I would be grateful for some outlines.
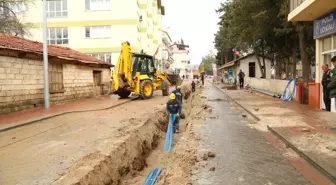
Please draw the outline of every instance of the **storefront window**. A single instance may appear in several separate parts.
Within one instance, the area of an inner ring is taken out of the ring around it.
[[[326,52],[331,50],[332,48],[332,37],[326,37],[328,38],[324,38],[322,41],[322,52]]]

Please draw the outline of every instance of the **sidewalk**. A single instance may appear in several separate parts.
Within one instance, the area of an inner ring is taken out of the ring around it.
[[[103,96],[95,98],[85,99],[80,100],[72,102],[68,102],[61,104],[53,105],[48,109],[42,108],[44,107],[18,112],[16,112],[4,115],[0,115],[0,132],[1,132],[26,125],[42,120],[53,117],[65,114],[72,112],[78,112],[91,111],[111,108],[118,105],[123,104],[133,99],[118,99],[118,96],[114,95],[110,95],[108,96]]]
[[[250,121],[250,127],[263,131],[271,131],[281,139],[289,146],[293,148],[298,154],[309,162],[322,173],[326,175],[332,181],[336,184],[336,131],[332,128],[336,128],[336,114],[314,109],[308,106],[299,104],[294,101],[290,102],[284,102],[280,99],[275,98],[265,95],[253,92],[249,92],[244,90],[226,90],[222,89],[223,85],[214,85],[220,89],[249,112],[256,116],[261,121]]]

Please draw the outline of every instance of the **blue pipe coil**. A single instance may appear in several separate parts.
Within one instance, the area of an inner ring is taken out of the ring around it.
[[[293,79],[290,79],[282,95],[281,99],[286,102],[291,101],[294,95],[296,88],[296,79],[292,78]],[[294,84],[292,92],[289,96],[286,97],[287,91],[289,86],[293,81],[294,83]]]
[[[154,185],[157,179],[157,178],[161,172],[163,170],[160,168],[156,168],[150,172],[145,181],[143,184],[144,185]]]
[[[170,151],[171,149],[172,144],[173,132],[173,124],[176,118],[176,114],[171,114],[169,120],[168,129],[167,127],[167,132],[165,140],[164,149],[166,151]]]

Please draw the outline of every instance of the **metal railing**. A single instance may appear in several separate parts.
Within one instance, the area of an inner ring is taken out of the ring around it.
[[[299,6],[305,1],[307,0],[289,0],[290,6],[290,12],[291,12]]]

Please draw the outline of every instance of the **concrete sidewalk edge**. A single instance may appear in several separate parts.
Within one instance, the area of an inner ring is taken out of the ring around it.
[[[121,105],[125,104],[131,101],[138,99],[139,98],[133,98],[135,99],[130,99],[124,102],[120,103],[110,106],[104,108],[90,109],[84,110],[80,110],[66,111],[57,113],[44,116],[39,117],[35,119],[30,120],[13,125],[6,127],[0,129],[0,133],[14,129],[32,124],[37,122],[60,116],[73,113],[90,112],[97,111],[106,110],[117,107]]]
[[[285,145],[289,147],[294,151],[301,157],[303,158],[316,169],[330,180],[334,183],[336,184],[336,177],[331,174],[326,170],[318,164],[303,152],[296,147],[291,143],[284,137],[278,132],[271,127],[267,125],[268,130],[273,134],[276,136],[285,143]]]

